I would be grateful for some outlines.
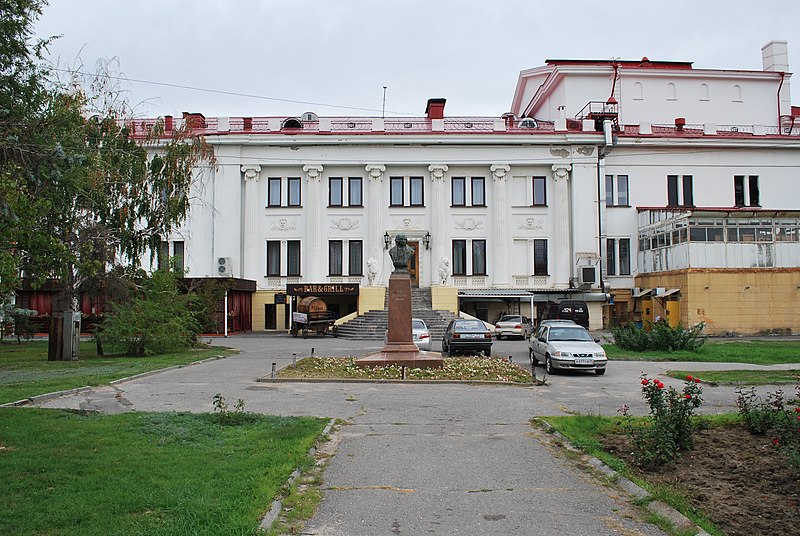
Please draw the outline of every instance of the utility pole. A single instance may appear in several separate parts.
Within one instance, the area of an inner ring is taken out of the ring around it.
[[[385,118],[385,110],[386,92],[387,86],[383,86],[383,95],[382,114],[382,118]]]

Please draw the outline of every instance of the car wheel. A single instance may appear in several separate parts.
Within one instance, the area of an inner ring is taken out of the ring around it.
[[[491,355],[491,350],[492,349],[488,348],[483,351],[483,352],[486,357],[490,357]]]
[[[550,357],[551,356],[547,355],[545,357],[545,370],[547,374],[553,374],[553,369]]]
[[[595,372],[598,375],[604,375],[606,371],[606,369],[604,368],[600,369],[596,369]]]
[[[529,347],[529,359],[531,367],[535,367],[538,363],[538,362],[535,357],[533,350]]]
[[[499,342],[502,338],[502,335],[498,333],[496,336],[496,338]]]

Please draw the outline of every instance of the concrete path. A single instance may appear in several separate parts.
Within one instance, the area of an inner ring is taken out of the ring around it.
[[[324,499],[315,517],[306,525],[304,534],[321,536],[401,534],[562,535],[662,534],[656,527],[635,521],[628,501],[615,495],[614,491],[590,482],[585,474],[553,455],[531,435],[530,419],[535,416],[580,413],[615,415],[620,405],[628,404],[635,413],[646,413],[639,389],[639,376],[643,371],[677,387],[681,383],[661,375],[671,368],[691,369],[734,368],[715,364],[612,362],[606,375],[562,375],[549,377],[550,385],[537,387],[336,383],[259,383],[255,379],[291,362],[293,351],[300,357],[312,353],[329,356],[360,355],[378,349],[376,342],[335,339],[295,339],[285,336],[250,335],[213,340],[213,344],[241,348],[241,355],[174,370],[42,403],[42,407],[66,407],[115,411],[213,411],[212,396],[221,392],[231,404],[243,398],[247,410],[280,415],[309,415],[340,418],[352,423],[342,429],[343,439],[324,477]],[[705,412],[728,411],[736,406],[733,387],[705,387]],[[527,347],[524,341],[495,342],[494,352],[527,366]]]

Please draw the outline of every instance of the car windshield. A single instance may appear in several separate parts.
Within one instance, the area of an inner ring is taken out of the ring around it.
[[[413,319],[412,322],[412,329],[417,330],[425,330],[428,328],[427,327],[423,321],[418,319]]]
[[[460,321],[454,324],[454,330],[462,332],[465,331],[485,331],[486,329],[483,323],[480,321],[474,320],[476,321]]]
[[[548,340],[551,341],[583,341],[590,342],[594,340],[585,329],[577,327],[555,327],[550,329]]]
[[[499,322],[510,322],[519,323],[523,320],[521,316],[503,316],[500,320]]]

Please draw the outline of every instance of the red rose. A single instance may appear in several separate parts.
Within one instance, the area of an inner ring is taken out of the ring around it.
[[[693,380],[693,376],[689,375],[686,378],[686,380],[691,381]]]
[[[779,442],[779,439],[777,438],[773,438],[772,442],[773,446],[777,446]]]
[[[685,397],[686,399],[690,399],[692,398],[690,394],[686,394]]]
[[[641,382],[642,385],[647,385],[649,384],[649,380],[647,379],[643,379]],[[797,409],[800,410],[800,408]]]
[[[798,413],[800,413],[800,407],[798,407],[794,410]]]
[[[701,381],[699,378],[695,378],[694,382],[698,384],[702,382]]]

